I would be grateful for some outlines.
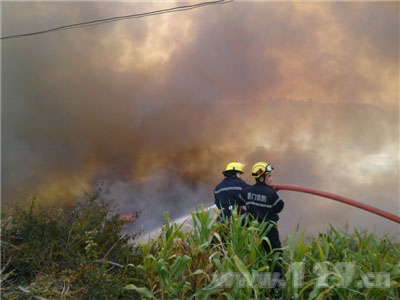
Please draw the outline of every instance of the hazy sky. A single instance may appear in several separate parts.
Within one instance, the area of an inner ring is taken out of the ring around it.
[[[165,209],[175,218],[192,210],[198,203],[213,204],[213,188],[222,178],[221,172],[229,161],[243,161],[246,165],[245,180],[252,184],[251,165],[257,161],[269,161],[275,168],[274,183],[303,185],[343,195],[400,215],[399,205],[399,3],[344,2],[296,3],[238,2],[179,12],[1,41],[2,129],[2,203],[23,202],[35,194],[43,205],[65,205],[72,202],[85,191],[102,184],[105,198],[115,198],[124,213],[144,209],[140,223],[147,228],[158,225]],[[35,31],[83,21],[161,9],[196,2],[85,2],[2,2],[2,36]],[[345,223],[382,232],[399,233],[399,225],[355,208],[321,198],[282,191],[280,195],[287,203],[280,222],[282,234],[290,233],[299,221],[300,227],[311,231],[323,229],[330,223],[343,227]]]

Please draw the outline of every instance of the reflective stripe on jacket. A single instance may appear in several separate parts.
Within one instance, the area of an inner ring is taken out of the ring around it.
[[[225,216],[230,216],[230,211],[236,206],[242,206],[246,203],[238,197],[244,188],[248,187],[247,183],[240,178],[232,177],[226,177],[217,185],[214,191],[215,203],[218,208],[221,209]]]

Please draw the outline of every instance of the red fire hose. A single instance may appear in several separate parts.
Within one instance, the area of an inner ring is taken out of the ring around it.
[[[294,191],[311,194],[331,199],[353,206],[357,207],[388,219],[398,223],[400,223],[400,217],[385,211],[363,203],[335,194],[317,190],[305,187],[290,185],[279,185],[277,184],[273,186],[275,190],[285,190]]]

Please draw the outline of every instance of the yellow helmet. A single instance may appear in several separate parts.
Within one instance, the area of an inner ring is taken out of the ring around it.
[[[275,169],[268,163],[266,162],[258,162],[252,166],[252,176],[256,178],[256,179],[261,177],[262,175],[270,173]]]
[[[228,171],[237,171],[241,173],[244,173],[244,164],[243,164],[239,162],[229,162],[225,170],[224,169],[223,174]]]

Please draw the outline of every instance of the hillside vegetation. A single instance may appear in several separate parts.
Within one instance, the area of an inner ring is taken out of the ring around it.
[[[112,203],[101,200],[100,193],[96,192],[69,210],[47,210],[36,206],[34,200],[29,208],[14,207],[2,212],[1,261],[1,299],[229,299],[400,299],[400,245],[387,237],[378,238],[374,233],[356,231],[348,234],[331,226],[328,231],[306,240],[304,232],[296,232],[286,237],[281,257],[278,252],[265,253],[261,243],[271,224],[257,222],[235,215],[229,224],[215,223],[213,214],[200,208],[192,213],[193,225],[189,228],[182,228],[187,225],[171,223],[167,214],[160,234],[145,242],[134,242],[137,238],[122,234],[125,224],[135,221],[135,217],[130,220],[121,219]],[[277,263],[283,267],[284,279],[277,281],[271,280],[270,274]]]

